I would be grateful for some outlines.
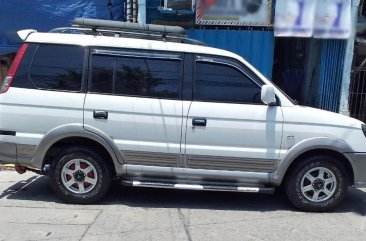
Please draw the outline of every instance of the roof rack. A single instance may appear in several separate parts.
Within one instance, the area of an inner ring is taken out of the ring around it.
[[[206,46],[205,44],[199,41],[193,39],[187,38],[187,34],[185,30],[181,27],[175,26],[171,26],[148,24],[142,24],[126,22],[115,21],[83,18],[76,18],[73,22],[72,27],[66,27],[53,29],[49,32],[60,33],[76,33],[92,35],[135,38],[155,40],[160,40],[170,42],[175,42]]]
[[[124,30],[135,31],[160,33],[164,35],[175,35],[186,36],[187,34],[185,30],[182,27],[174,26],[157,25],[151,24],[144,24],[125,22],[108,20],[104,20],[84,18],[76,18],[73,22],[73,26],[80,27],[87,27],[99,29],[104,29],[117,30],[115,29]]]

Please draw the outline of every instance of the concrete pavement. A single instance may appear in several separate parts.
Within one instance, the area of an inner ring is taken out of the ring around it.
[[[67,205],[62,203],[53,193],[48,182],[48,178],[29,173],[22,175],[9,171],[0,171],[0,240],[133,240],[278,240],[366,240],[366,190],[358,190],[350,189],[347,198],[337,210],[331,213],[304,213],[293,210],[285,199],[279,195],[268,195],[237,193],[214,192],[137,188],[128,188],[116,185],[102,201],[94,205]]]

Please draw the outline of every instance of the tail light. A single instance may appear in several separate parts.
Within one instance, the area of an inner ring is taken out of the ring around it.
[[[28,43],[24,43],[19,50],[4,80],[2,85],[0,89],[0,94],[7,92],[15,75],[21,61],[28,47]]]

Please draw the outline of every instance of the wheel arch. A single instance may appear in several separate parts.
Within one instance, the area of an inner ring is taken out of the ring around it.
[[[48,132],[41,141],[36,150],[32,160],[32,166],[41,170],[47,162],[49,162],[48,158],[58,151],[56,149],[63,145],[91,145],[98,148],[102,152],[109,157],[114,170],[117,175],[123,173],[122,164],[124,163],[122,155],[111,139],[102,132],[96,129],[91,128],[93,132],[85,130],[82,124],[72,124],[58,127]]]
[[[343,153],[353,152],[352,148],[348,144],[343,141],[338,139],[328,138],[315,138],[311,139],[305,140],[299,143],[294,146],[287,152],[285,156],[278,164],[276,172],[270,174],[270,182],[275,185],[278,186],[282,184],[282,182],[291,171],[296,164],[308,156],[317,155],[325,155],[333,157],[341,163],[344,167],[347,173],[348,177],[348,184],[353,186],[354,180],[354,167],[351,160]]]

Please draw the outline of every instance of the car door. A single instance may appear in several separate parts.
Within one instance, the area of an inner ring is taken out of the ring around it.
[[[135,165],[153,166],[176,167],[180,159],[182,116],[181,85],[182,72],[183,68],[182,55],[174,53],[160,53],[156,52],[108,49],[92,49],[90,58],[89,91],[86,97],[84,109],[85,122],[85,128],[91,131],[97,129],[110,137],[122,153],[126,164]]]
[[[185,113],[186,133],[184,150],[185,156],[185,164],[187,168],[234,171],[253,172],[271,172],[275,170],[276,162],[280,155],[283,122],[281,106],[268,106],[262,103],[260,99],[262,81],[243,64],[235,61],[222,58],[206,56],[196,56],[194,67],[195,79],[193,83],[193,100],[190,105],[189,111]]]

